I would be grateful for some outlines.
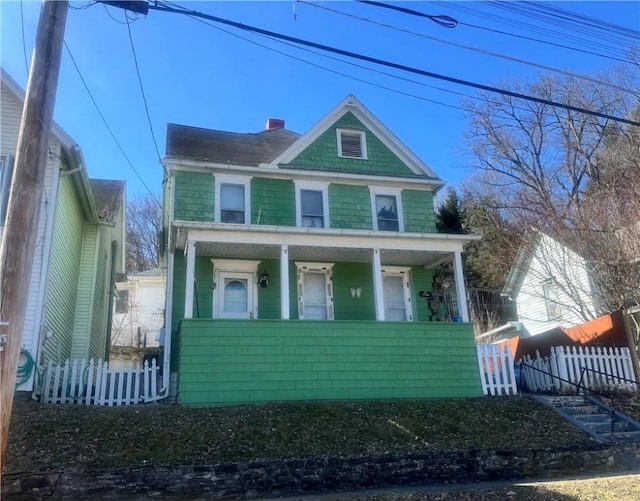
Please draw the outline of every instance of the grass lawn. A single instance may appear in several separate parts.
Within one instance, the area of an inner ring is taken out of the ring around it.
[[[143,465],[186,465],[248,460],[379,454],[437,450],[444,451],[488,448],[517,450],[594,444],[590,437],[567,423],[549,408],[524,397],[485,397],[470,399],[404,401],[321,402],[287,403],[195,409],[169,405],[156,405],[121,407],[88,407],[77,405],[47,405],[23,400],[15,402],[10,431],[6,472],[32,471],[69,466],[113,467]]]

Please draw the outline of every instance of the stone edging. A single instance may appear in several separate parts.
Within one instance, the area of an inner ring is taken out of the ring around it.
[[[366,457],[325,457],[302,460],[278,460],[226,463],[208,466],[147,466],[105,469],[72,467],[50,472],[6,474],[2,491],[3,499],[9,500],[47,498],[51,499],[78,498],[124,499],[128,496],[223,499],[247,499],[259,497],[289,496],[314,493],[347,491],[398,486],[443,484],[531,478],[547,478],[561,475],[593,473],[609,471],[636,470],[640,467],[640,443],[614,445],[596,445],[580,448],[515,451],[485,450],[450,452],[424,452],[401,455],[394,454]]]

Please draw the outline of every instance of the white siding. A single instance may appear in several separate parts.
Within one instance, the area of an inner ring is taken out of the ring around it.
[[[120,282],[115,285],[118,291],[129,291],[128,311],[124,313],[114,313],[111,340],[112,346],[133,347],[159,347],[158,336],[164,323],[164,314],[165,298],[163,278],[161,276],[155,277],[138,277],[132,276],[129,282]],[[140,329],[142,339],[138,339],[138,328]]]
[[[42,301],[41,289],[45,286],[46,281],[43,273],[46,269],[45,262],[49,259],[48,252],[51,235],[50,227],[53,219],[48,216],[55,211],[55,193],[54,184],[57,180],[56,171],[60,160],[50,154],[47,160],[44,189],[44,193],[38,225],[36,246],[31,277],[29,284],[29,292],[22,343],[23,347],[31,353],[34,358],[37,356],[40,336],[39,321],[41,317]],[[22,112],[22,103],[2,84],[0,92],[0,121],[3,125],[0,129],[0,156],[15,155],[18,141],[19,130]],[[55,155],[60,156],[60,144],[53,136],[50,142],[50,149]],[[22,390],[30,390],[32,385],[31,381],[20,388]]]
[[[569,327],[597,317],[599,313],[596,308],[585,260],[575,253],[548,236],[542,235],[535,248],[534,256],[524,278],[516,299],[519,320],[532,336],[556,327]],[[549,319],[544,292],[545,283],[555,287],[558,295],[562,317],[556,320]]]

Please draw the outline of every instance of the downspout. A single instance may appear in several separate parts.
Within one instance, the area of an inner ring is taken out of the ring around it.
[[[115,298],[115,284],[116,264],[116,260],[118,248],[118,244],[117,240],[113,240],[111,244],[111,253],[110,276],[109,290],[108,311],[106,331],[105,361],[109,362],[110,354],[111,334],[113,319],[113,310]]]

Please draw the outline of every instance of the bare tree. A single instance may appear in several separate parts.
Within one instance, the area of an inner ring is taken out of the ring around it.
[[[555,229],[570,226],[582,202],[589,183],[598,183],[601,175],[599,156],[612,132],[619,129],[618,125],[610,120],[559,108],[543,103],[533,103],[505,95],[496,96],[483,93],[479,99],[466,103],[472,110],[467,138],[468,146],[473,155],[476,170],[475,183],[489,189],[492,197],[505,212],[509,220],[519,220],[546,229]],[[626,116],[638,98],[614,81],[610,86],[600,85],[573,77],[559,77],[544,75],[527,85],[516,82],[506,86],[512,91],[533,95],[543,100],[560,102],[609,115]]]
[[[540,274],[555,277],[555,285],[566,307],[578,317],[588,321],[599,311],[612,311],[640,303],[640,182],[640,132],[637,126],[621,124],[613,120],[561,109],[542,103],[530,103],[514,97],[484,94],[466,105],[473,109],[466,141],[474,159],[475,174],[464,184],[465,213],[472,216],[469,205],[477,207],[478,220],[468,222],[470,231],[481,233],[490,242],[484,244],[489,251],[478,255],[479,260],[486,261],[481,269],[490,282],[506,277],[504,265],[511,266],[523,236],[531,228],[543,231],[567,248],[567,254],[537,247],[541,259]],[[613,116],[640,119],[639,72],[617,68],[597,78],[610,84],[600,84],[571,77],[542,76],[530,83],[515,82],[503,86],[515,91]],[[589,286],[577,285],[574,252],[580,256],[592,282]],[[588,291],[596,300],[597,308],[587,307],[583,299]]]
[[[159,236],[162,226],[162,208],[155,198],[149,195],[139,197],[128,202],[127,213],[126,246],[126,265],[127,273],[135,273],[159,267],[159,259],[161,251],[161,243]]]

